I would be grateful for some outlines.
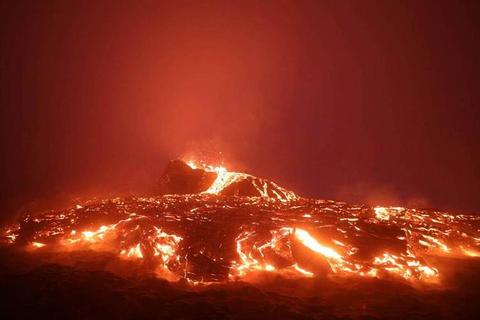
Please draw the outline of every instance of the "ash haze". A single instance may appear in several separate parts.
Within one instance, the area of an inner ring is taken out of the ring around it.
[[[3,1],[0,5],[0,89],[1,211],[2,219],[52,197],[144,192],[157,180],[168,159],[195,152],[214,154],[221,152],[227,167],[269,178],[301,195],[357,202],[434,207],[464,212],[480,212],[479,83],[479,35],[480,6],[476,1],[241,1],[235,4],[225,1],[139,1],[124,3],[113,1],[81,2],[49,1]]]

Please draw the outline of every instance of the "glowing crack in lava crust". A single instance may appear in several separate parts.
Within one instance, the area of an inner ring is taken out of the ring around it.
[[[288,277],[319,277],[323,276],[396,278],[414,282],[439,282],[442,274],[429,260],[431,256],[475,257],[480,255],[480,220],[477,216],[451,214],[439,211],[410,209],[399,207],[370,207],[363,205],[351,205],[340,202],[302,198],[272,182],[242,173],[229,172],[224,168],[178,162],[174,164],[179,171],[164,178],[166,184],[177,183],[173,177],[185,175],[207,183],[197,188],[197,184],[189,183],[201,192],[144,197],[117,198],[100,201],[89,201],[64,210],[25,215],[16,223],[3,227],[1,236],[3,244],[31,250],[48,250],[65,253],[82,250],[105,251],[127,260],[135,261],[160,277],[170,280],[186,279],[192,283],[222,282],[242,279],[258,272],[276,273]]]

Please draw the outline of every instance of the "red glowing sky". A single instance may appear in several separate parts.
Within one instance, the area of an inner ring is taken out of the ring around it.
[[[59,193],[72,194],[88,190],[137,190],[155,181],[167,160],[190,150],[224,151],[227,164],[232,167],[270,178],[302,195],[358,202],[428,206],[465,211],[480,211],[479,84],[479,5],[473,1],[265,1],[199,1],[73,2],[4,1],[0,6],[1,129],[1,209],[14,210],[24,203]]]

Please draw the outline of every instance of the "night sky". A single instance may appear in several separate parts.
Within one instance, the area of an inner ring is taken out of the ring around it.
[[[480,1],[341,1],[72,1],[2,1],[0,5],[0,178],[0,216],[5,218],[51,199],[65,199],[77,196],[149,192],[169,159],[192,153],[215,155],[222,151],[227,167],[269,178],[301,195],[346,201],[437,208],[462,212],[480,212]]]

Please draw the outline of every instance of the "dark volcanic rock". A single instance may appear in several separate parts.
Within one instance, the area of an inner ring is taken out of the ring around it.
[[[207,172],[201,169],[193,169],[181,160],[171,160],[167,166],[158,184],[158,189],[160,194],[184,194],[199,193],[208,189],[211,184],[215,181],[217,174],[213,172]]]
[[[231,196],[260,196],[260,195],[257,189],[254,184],[254,178],[252,177],[248,177],[238,182],[234,183],[224,189],[221,193],[222,195]]]
[[[206,169],[192,168],[184,162],[180,160],[174,160],[169,162],[158,184],[158,191],[160,195],[171,194],[196,194],[206,192],[226,196],[255,197],[271,198],[286,201],[298,198],[292,191],[287,190],[268,180],[244,173],[224,171],[216,172]],[[214,185],[216,186],[208,192],[207,190]]]
[[[479,261],[459,261],[453,265],[445,260],[452,272],[446,280],[452,280],[455,285],[448,288],[416,288],[394,281],[371,279],[342,279],[312,278],[297,280],[286,279],[275,276],[265,277],[258,284],[238,282],[195,287],[148,277],[119,277],[111,273],[88,266],[66,266],[55,264],[43,264],[26,268],[22,265],[29,259],[21,252],[0,248],[0,281],[3,295],[0,301],[0,319],[240,319],[443,319],[475,319],[480,312],[478,304],[480,278],[478,273]]]
[[[260,196],[264,197],[281,199],[284,200],[293,199],[295,196],[293,192],[286,190],[272,182],[264,179],[249,175],[245,175],[240,179],[224,188],[220,193],[221,195],[230,196],[239,196],[256,197]]]

